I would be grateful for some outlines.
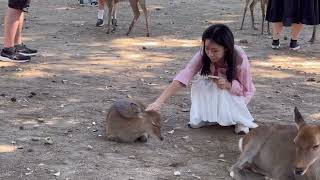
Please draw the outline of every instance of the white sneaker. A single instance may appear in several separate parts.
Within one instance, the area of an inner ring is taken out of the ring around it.
[[[188,127],[193,129],[198,128],[200,128],[205,126],[208,124],[204,121],[202,121],[198,124],[193,124],[189,122],[188,125]]]
[[[249,128],[241,124],[236,124],[235,127],[235,132],[236,134],[240,134],[242,131],[244,134],[248,134],[249,132]]]

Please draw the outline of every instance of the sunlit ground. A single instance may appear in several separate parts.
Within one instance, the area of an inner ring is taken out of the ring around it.
[[[121,70],[122,68],[137,67],[142,64],[151,65],[156,68],[161,66],[165,63],[169,62],[175,59],[175,54],[171,54],[149,50],[143,50],[144,47],[157,49],[162,48],[188,48],[199,47],[201,43],[200,39],[176,39],[163,36],[165,37],[153,38],[147,38],[143,37],[137,38],[118,38],[108,42],[108,44],[101,42],[94,42],[85,44],[79,43],[70,43],[74,46],[102,47],[106,47],[111,49],[112,54],[94,49],[88,54],[84,56],[79,55],[79,59],[77,59],[77,55],[64,52],[60,54],[56,54],[52,52],[45,52],[41,55],[46,58],[51,57],[70,59],[70,63],[66,62],[62,64],[41,64],[37,66],[37,70],[24,70],[15,73],[15,76],[21,78],[46,77],[50,76],[50,74],[44,70],[50,69],[57,71],[61,71],[65,70],[76,71],[77,73],[104,74],[112,71],[105,69],[100,69],[101,65],[112,67],[112,70]],[[253,71],[254,75],[259,77],[276,78],[288,78],[294,75],[290,72],[278,71],[273,67],[281,67],[282,69],[302,71],[306,71],[309,73],[316,73],[320,72],[320,61],[316,58],[310,58],[296,57],[284,55],[270,55],[267,60],[256,61],[252,61]],[[6,62],[0,62],[0,66],[5,67],[14,66],[14,63]],[[232,23],[233,21],[224,20],[224,21],[215,20],[211,23]],[[27,38],[24,40],[29,41],[34,40],[31,38]],[[89,64],[90,68],[83,66]],[[1,36],[0,40],[4,38]]]
[[[0,153],[8,153],[16,151],[17,147],[12,145],[10,145],[0,144]]]

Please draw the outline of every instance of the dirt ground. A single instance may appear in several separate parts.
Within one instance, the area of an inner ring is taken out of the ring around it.
[[[121,3],[118,7],[118,29],[114,34],[106,35],[106,26],[95,28],[96,16],[96,7],[87,6],[83,7],[79,6],[76,0],[32,0],[32,6],[26,18],[24,33],[24,41],[28,46],[36,48],[41,52],[30,63],[20,64],[0,62],[0,179],[46,179],[114,179],[118,180],[135,179],[230,179],[228,170],[235,161],[239,154],[237,146],[238,140],[241,136],[233,134],[233,127],[210,127],[198,129],[189,129],[186,125],[189,119],[190,95],[190,86],[169,100],[161,112],[163,124],[163,135],[165,140],[161,142],[154,138],[147,143],[121,144],[104,140],[103,135],[104,120],[106,111],[114,100],[129,97],[140,99],[147,104],[153,101],[199,48],[202,33],[205,28],[214,23],[224,23],[231,27],[235,35],[236,43],[244,48],[250,58],[253,76],[257,91],[248,107],[258,123],[293,123],[293,106],[298,106],[307,120],[320,121],[320,42],[311,45],[307,42],[311,36],[312,27],[306,26],[299,41],[303,48],[297,52],[288,51],[289,40],[280,39],[283,45],[280,50],[275,51],[270,48],[271,39],[268,34],[260,35],[260,31],[250,29],[250,18],[248,13],[243,30],[239,30],[244,1],[235,0],[147,0],[150,17],[151,38],[144,37],[145,27],[143,15],[135,26],[130,36],[125,36],[132,14],[128,3]],[[0,18],[4,16],[7,0],[0,0]],[[260,8],[256,9],[256,26],[260,29]],[[45,137],[52,137],[53,145],[44,145]],[[0,42],[3,43],[3,29],[1,28]],[[290,40],[290,30],[286,28],[286,34]],[[174,171],[179,171],[181,175],[175,176]],[[239,43],[246,39],[247,43]],[[3,18],[0,21],[3,27]]]

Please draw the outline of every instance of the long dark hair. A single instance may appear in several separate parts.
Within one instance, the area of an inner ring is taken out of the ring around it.
[[[202,58],[203,66],[200,73],[202,75],[209,75],[211,71],[210,70],[211,61],[205,51],[205,40],[209,40],[212,41],[225,48],[224,60],[227,65],[227,69],[226,73],[227,79],[230,83],[234,79],[235,73],[235,65],[236,61],[235,60],[236,58],[234,50],[234,38],[233,34],[229,28],[226,25],[222,24],[216,24],[207,28],[204,32],[202,36],[203,46],[203,54]]]

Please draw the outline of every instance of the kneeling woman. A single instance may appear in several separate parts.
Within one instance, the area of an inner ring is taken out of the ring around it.
[[[157,100],[148,106],[146,110],[154,110],[159,111],[165,101],[183,87],[187,86],[192,78],[199,72],[200,75],[192,85],[191,90],[191,106],[189,127],[196,128],[216,123],[225,126],[235,125],[235,133],[241,132],[248,133],[250,128],[255,128],[257,125],[248,110],[247,105],[253,95],[255,90],[250,72],[250,67],[248,59],[245,53],[241,47],[234,45],[234,36],[228,27],[222,24],[217,24],[211,26],[205,30],[202,36],[203,48],[198,52],[194,56],[184,69],[180,71],[173,81],[165,90]],[[207,78],[211,76],[217,76],[217,78]]]

